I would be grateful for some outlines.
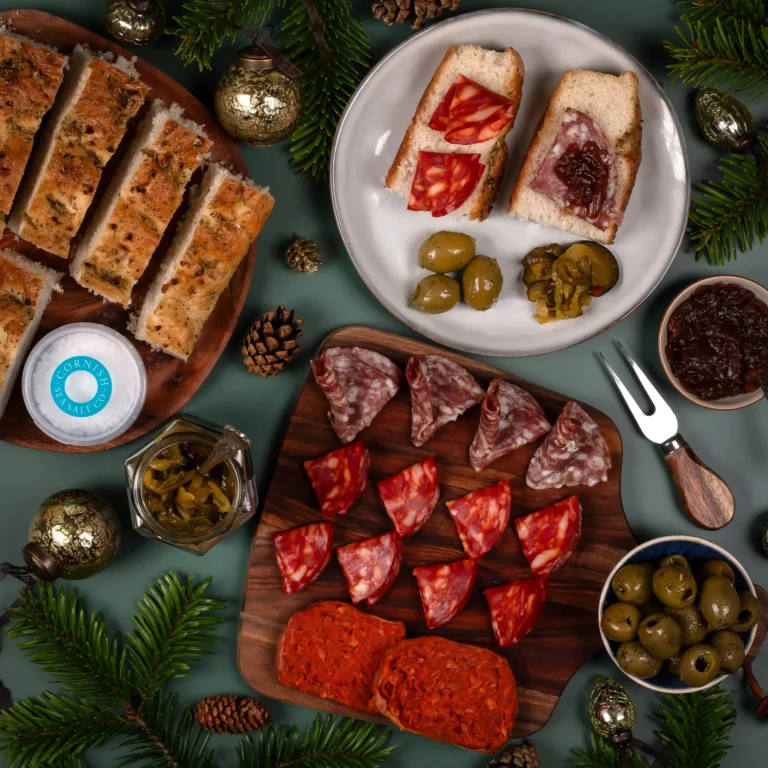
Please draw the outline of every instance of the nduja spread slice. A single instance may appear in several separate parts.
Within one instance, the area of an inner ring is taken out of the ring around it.
[[[375,699],[379,710],[402,728],[428,737],[480,752],[494,752],[506,744],[510,737],[518,707],[515,679],[507,661],[495,653],[486,649],[454,642],[438,637],[422,637],[402,642],[388,650],[376,676]]]
[[[285,685],[322,698],[330,699],[356,710],[372,714],[379,714],[373,699],[373,679],[388,649],[405,638],[405,626],[400,622],[387,621],[364,613],[344,602],[324,601],[315,604],[291,617],[278,643],[276,664],[279,681]]]

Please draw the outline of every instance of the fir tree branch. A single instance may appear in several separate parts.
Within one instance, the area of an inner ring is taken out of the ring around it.
[[[210,653],[218,638],[208,633],[221,623],[222,619],[210,613],[224,609],[225,603],[204,596],[210,582],[210,577],[196,586],[191,576],[185,587],[175,574],[170,573],[158,580],[154,586],[146,591],[133,618],[135,632],[128,635],[128,653],[134,677],[134,686],[142,702],[172,680],[187,675],[191,665]]]
[[[375,768],[394,750],[388,744],[391,734],[380,726],[370,723],[328,715],[324,717],[318,715],[311,725],[307,727],[303,741],[299,742],[299,730],[294,727],[267,728],[256,736],[245,737],[238,746],[239,767],[245,768]]]
[[[698,195],[692,200],[687,231],[698,261],[705,254],[713,264],[722,265],[737,257],[739,251],[745,252],[751,249],[755,237],[761,243],[768,235],[768,196],[761,188],[754,159],[749,156],[730,155],[722,160],[718,166],[722,179],[705,182],[698,189]],[[764,151],[768,151],[768,140],[761,137],[759,141]]]
[[[620,768],[619,760],[615,749],[604,740],[592,733],[589,748],[573,750],[574,760],[572,764],[575,768]],[[649,768],[649,761],[639,751],[635,751],[632,764],[633,768]]]
[[[684,9],[681,14],[682,21],[688,24],[699,22],[706,24],[715,22],[718,18],[722,21],[743,21],[754,24],[763,24],[765,20],[765,0],[683,0],[677,4]]]
[[[123,729],[125,725],[116,714],[110,710],[81,698],[59,696],[51,693],[45,693],[34,699],[27,699],[0,713],[0,751],[9,761],[10,768],[37,768],[42,765],[72,768],[79,763],[77,756],[85,750],[102,745],[106,740]]]
[[[683,45],[665,41],[666,50],[679,62],[668,66],[672,79],[681,80],[684,85],[692,85],[698,88],[706,87],[737,92],[750,99],[765,96],[768,92],[768,26],[745,22],[724,22],[718,17],[712,25],[705,25],[700,22],[689,24],[687,33],[680,29],[676,30],[683,41]]]
[[[13,610],[13,622],[8,631],[9,637],[23,640],[19,647],[29,658],[44,669],[72,695],[119,703],[127,701],[130,695],[130,675],[125,667],[126,656],[119,633],[110,640],[105,622],[101,613],[93,613],[87,618],[82,600],[78,599],[71,589],[55,591],[50,584],[40,583],[38,593],[28,590],[20,590],[20,605]]]

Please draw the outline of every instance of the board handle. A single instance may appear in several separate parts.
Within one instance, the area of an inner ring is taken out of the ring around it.
[[[733,496],[726,482],[703,462],[682,439],[682,444],[674,450],[665,454],[664,458],[670,468],[682,501],[684,511],[692,522],[700,527],[710,530],[716,530],[724,527],[733,519],[735,512],[735,504]]]

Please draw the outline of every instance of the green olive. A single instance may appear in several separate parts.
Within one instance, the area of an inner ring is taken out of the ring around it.
[[[483,256],[476,256],[466,267],[462,276],[462,285],[464,300],[469,306],[478,311],[485,311],[491,308],[498,298],[502,289],[503,279],[498,263],[495,259]]]
[[[735,632],[748,632],[760,620],[761,607],[757,598],[751,593],[747,591],[739,591],[740,605],[739,612],[735,622],[729,627]]]
[[[660,613],[645,618],[641,623],[638,629],[638,638],[642,645],[658,659],[665,660],[679,653],[681,648],[681,629],[673,617],[666,614]]]
[[[721,670],[731,673],[735,672],[742,666],[745,656],[745,646],[740,636],[731,630],[720,630],[713,633],[709,638],[709,642],[715,649],[721,657]]]
[[[571,248],[579,247],[588,249],[588,254],[592,267],[591,278],[593,296],[602,296],[613,288],[619,280],[620,272],[618,263],[612,252],[602,244],[592,241],[582,241],[575,244]]]
[[[704,563],[698,570],[697,575],[700,582],[712,576],[722,576],[726,578],[733,584],[735,584],[735,575],[731,566],[727,563],[721,560],[712,560]]]
[[[720,673],[721,659],[718,653],[712,646],[704,644],[697,644],[687,649],[681,658],[680,667],[680,677],[682,681],[693,687],[701,687],[712,681]]]
[[[740,608],[740,601],[739,596],[735,588],[728,578],[724,576],[710,576],[702,584],[699,602],[699,608],[703,617],[713,629],[718,630],[727,628],[738,620]]]
[[[640,610],[642,618],[646,618],[651,615],[665,612],[666,608],[654,599],[640,606]]]
[[[445,275],[434,274],[423,278],[417,285],[411,297],[411,304],[417,309],[430,314],[438,314],[448,311],[457,305],[460,299],[460,287],[458,281]]]
[[[687,559],[681,555],[671,555],[661,561],[659,567],[663,567],[669,565],[678,565],[685,568],[690,571],[691,569],[690,565]]]
[[[698,590],[697,584],[692,573],[679,565],[669,565],[657,569],[653,576],[653,592],[664,606],[674,608],[682,608],[688,605],[694,604]]]
[[[475,239],[463,233],[446,231],[440,231],[429,236],[422,244],[419,250],[418,261],[420,266],[436,273],[445,273],[457,271],[464,268],[475,256],[476,248]]]
[[[638,642],[628,642],[621,645],[617,652],[616,659],[621,669],[628,674],[640,678],[648,678],[653,677],[661,671],[662,665],[662,661],[653,656],[651,653]]]
[[[611,582],[614,593],[620,601],[640,606],[649,601],[652,596],[652,581],[654,570],[652,565],[644,563],[625,565],[618,571]]]
[[[617,642],[627,642],[635,639],[641,619],[640,611],[636,606],[626,603],[618,602],[607,607],[601,619],[601,628],[608,639]]]
[[[669,658],[666,662],[666,668],[669,673],[678,678],[680,677],[680,672],[681,656],[677,655]]]
[[[667,608],[666,612],[674,617],[678,624],[681,630],[681,643],[683,647],[687,647],[701,643],[705,640],[708,632],[708,628],[707,624],[696,606],[691,605],[680,609]]]

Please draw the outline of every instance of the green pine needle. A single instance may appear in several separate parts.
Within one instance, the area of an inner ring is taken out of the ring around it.
[[[604,740],[592,733],[590,748],[573,750],[574,760],[572,764],[575,768],[620,768],[619,759],[615,749]],[[650,763],[640,752],[635,751],[632,764],[633,768],[649,768]]]
[[[295,727],[282,726],[278,729],[270,727],[256,735],[244,738],[238,748],[239,768],[343,768],[376,768],[395,749],[387,745],[392,734],[379,725],[330,715],[318,716],[306,729],[304,737],[300,742],[299,730]]]
[[[765,0],[683,0],[677,4],[683,8],[681,19],[686,23],[692,24],[698,22],[706,24],[719,20],[745,21],[754,24],[763,24],[766,16]]]

